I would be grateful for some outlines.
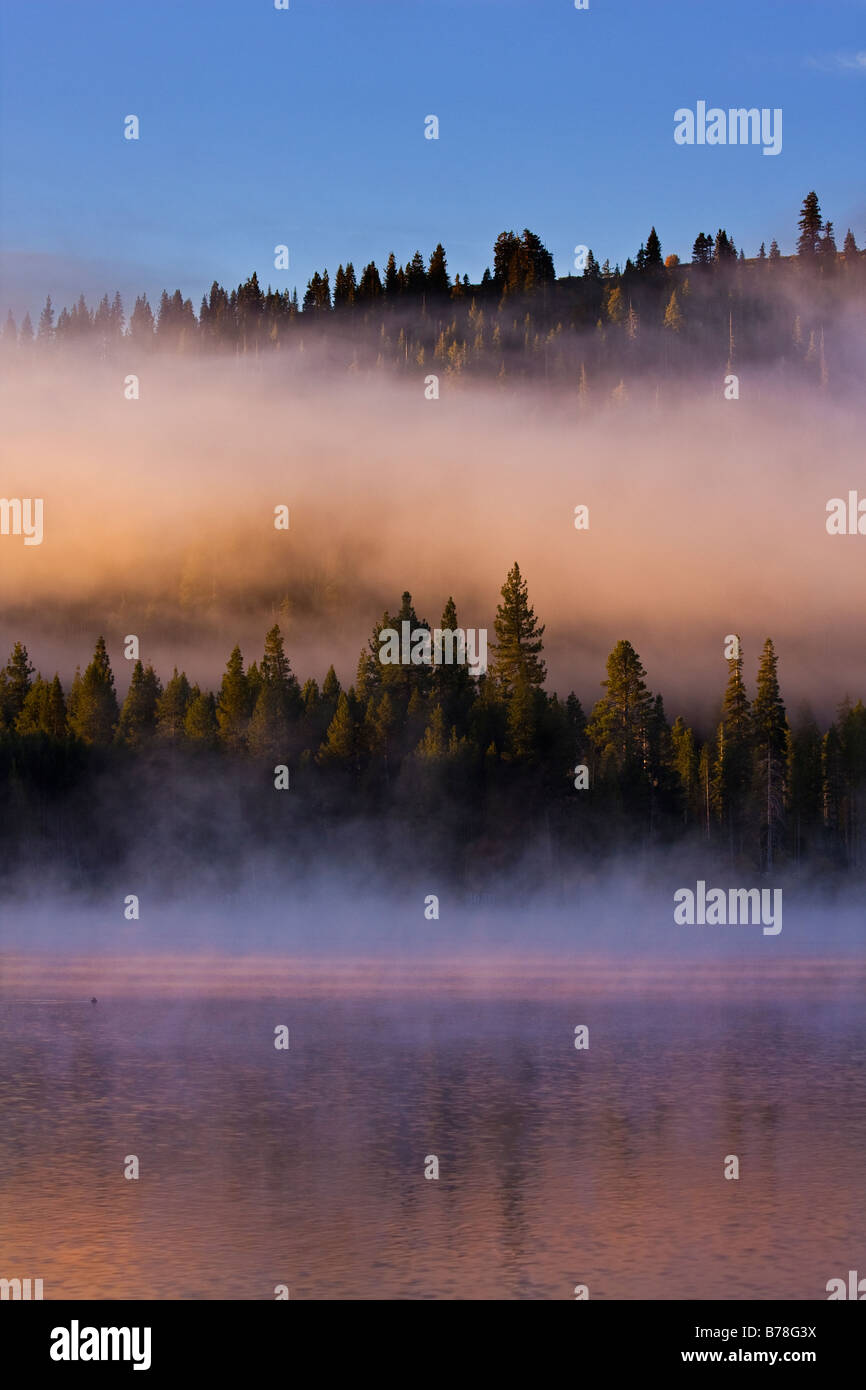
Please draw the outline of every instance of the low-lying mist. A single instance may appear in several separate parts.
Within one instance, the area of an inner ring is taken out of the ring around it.
[[[631,385],[624,398],[591,398],[582,410],[575,389],[470,387],[443,375],[440,400],[425,399],[423,368],[397,379],[331,371],[309,359],[303,374],[290,374],[276,356],[256,362],[177,358],[140,364],[140,400],[125,400],[122,366],[53,363],[10,373],[4,391],[5,444],[0,495],[44,498],[44,542],[25,547],[21,536],[0,536],[0,647],[23,639],[37,668],[67,682],[104,632],[122,696],[129,679],[122,638],[137,633],[142,657],[166,677],[175,664],[201,685],[215,686],[236,641],[248,660],[259,657],[265,628],[279,621],[296,675],[321,679],[331,662],[347,685],[375,620],[409,588],[418,613],[435,625],[450,594],[463,627],[490,627],[506,571],[517,558],[545,631],[548,689],[575,690],[587,707],[596,699],[607,653],[621,636],[632,641],[668,711],[699,723],[714,716],[725,678],[723,637],[736,631],[743,640],[748,681],[764,637],[776,641],[783,694],[790,710],[805,700],[826,721],[843,695],[864,693],[864,537],[827,535],[827,501],[866,487],[862,458],[862,401],[784,387],[777,378],[744,368],[738,400],[725,400],[723,379],[677,380],[665,394]],[[274,507],[290,507],[290,530],[274,530]],[[589,507],[589,530],[574,529],[575,506]]]
[[[760,887],[762,880],[712,864],[695,852],[615,859],[567,875],[545,873],[543,864],[531,856],[514,873],[493,882],[480,880],[481,892],[450,884],[446,875],[419,863],[365,868],[346,857],[350,844],[344,836],[302,865],[289,855],[283,864],[265,863],[251,850],[245,869],[227,889],[192,873],[174,883],[171,894],[140,876],[88,898],[51,883],[19,883],[12,904],[3,913],[4,988],[14,988],[14,958],[27,955],[133,961],[179,960],[177,983],[187,989],[206,988],[209,962],[251,957],[302,962],[367,962],[373,980],[380,969],[426,961],[484,974],[484,963],[557,960],[562,967],[619,962],[624,983],[649,963],[694,969],[717,962],[741,963],[745,976],[802,960],[852,963],[851,988],[862,989],[864,981],[853,961],[862,954],[862,885],[823,885],[788,868],[763,880],[776,888],[780,931],[770,934],[757,919],[727,925],[676,923],[674,894],[704,878],[707,888]],[[126,920],[127,893],[137,895],[138,918]],[[261,991],[268,992],[267,973],[257,980]],[[53,986],[68,988],[61,971]],[[82,997],[98,991],[96,977]]]

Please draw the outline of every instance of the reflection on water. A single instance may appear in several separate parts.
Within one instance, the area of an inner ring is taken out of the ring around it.
[[[571,1298],[575,1284],[586,1283],[593,1298],[826,1298],[825,1283],[866,1260],[864,1184],[866,1017],[861,1000],[814,999],[806,983],[768,998],[623,997],[575,993],[573,999],[320,997],[264,999],[101,998],[98,1006],[0,999],[0,1276],[44,1278],[46,1297],[269,1299],[285,1283],[292,1298]],[[590,1050],[574,1050],[574,1027],[589,1025]],[[424,1180],[425,1157],[439,1156],[440,1181]],[[723,1179],[724,1159],[739,1156],[740,1181]],[[274,1049],[274,1028],[290,1027],[290,1050]],[[140,1158],[140,1180],[123,1178],[125,1157]]]

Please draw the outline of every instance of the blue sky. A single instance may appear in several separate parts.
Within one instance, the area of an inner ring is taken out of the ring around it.
[[[303,287],[315,268],[384,261],[392,248],[402,262],[442,241],[452,270],[479,278],[499,230],[530,226],[550,248],[559,274],[568,273],[576,243],[622,264],[656,224],[664,251],[688,255],[696,233],[724,225],[749,256],[773,237],[789,252],[802,197],[814,186],[841,239],[850,223],[861,246],[866,240],[866,0],[732,0],[716,5],[676,0],[590,0],[589,11],[575,11],[572,0],[292,0],[289,11],[275,11],[272,0],[149,0],[145,3],[43,0],[3,8],[0,77],[2,309],[35,311],[48,291],[57,304],[119,288],[125,297],[179,287],[197,303],[214,278],[232,286],[255,269],[263,283]],[[679,147],[673,142],[674,111],[703,99],[711,105],[783,108],[783,152],[767,158],[758,147]],[[273,270],[273,247],[289,245],[290,271]],[[424,117],[434,113],[441,123],[438,142],[424,139]],[[122,138],[127,114],[141,118],[140,141]]]

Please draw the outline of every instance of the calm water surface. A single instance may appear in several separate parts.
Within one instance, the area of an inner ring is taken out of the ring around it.
[[[827,1279],[866,1267],[865,1098],[866,1010],[861,1002],[813,1001],[807,988],[771,1000],[606,999],[585,1004],[498,999],[101,1000],[98,1006],[0,1000],[0,1276],[43,1277],[46,1297],[273,1299],[275,1284],[288,1284],[291,1298],[571,1298],[576,1283],[587,1283],[592,1298],[824,1298]],[[590,1026],[590,1050],[575,1051],[572,1035],[579,1022]],[[140,1159],[140,1180],[123,1178],[124,1159],[134,1153]],[[290,1027],[290,1050],[274,1050],[274,1027]],[[723,1179],[724,1158],[739,1156],[740,1181]],[[424,1180],[425,1157],[439,1157],[440,1180]]]

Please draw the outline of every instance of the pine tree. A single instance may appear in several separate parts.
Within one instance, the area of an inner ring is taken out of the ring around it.
[[[586,745],[586,718],[580,701],[572,690],[565,703],[565,723],[570,746],[569,755],[573,754],[577,760],[582,760]]]
[[[432,685],[432,698],[442,708],[445,727],[457,726],[460,731],[464,730],[473,698],[473,679],[465,662],[443,662],[433,668]],[[457,612],[453,597],[448,597],[440,622],[440,630],[455,632],[458,627]]]
[[[336,675],[333,665],[331,665],[328,670],[324,679],[322,687],[322,699],[327,703],[333,703],[335,709],[341,690],[340,683]]]
[[[82,676],[77,676],[69,701],[68,720],[71,733],[87,744],[107,745],[111,742],[119,713],[114,681],[104,639],[101,635],[96,644],[93,658]]]
[[[400,277],[394,253],[391,252],[386,263],[385,282],[385,292],[386,300],[390,305],[396,300],[400,292]]]
[[[449,296],[450,288],[446,256],[442,244],[438,243],[430,258],[427,274],[427,286],[429,294],[434,298],[445,299]]]
[[[250,715],[254,710],[263,682],[262,676],[258,665],[255,661],[249,664],[246,676],[247,704]]]
[[[544,625],[539,625],[533,608],[529,603],[527,585],[520,572],[519,565],[515,562],[501,589],[502,602],[498,605],[494,625],[496,639],[492,646],[492,655],[488,676],[491,686],[500,698],[507,701],[519,686],[540,687],[546,678],[546,667],[542,658]]]
[[[777,659],[772,641],[768,638],[765,642],[759,665],[756,693],[752,708],[752,720],[754,744],[755,791],[760,803],[767,868],[772,867],[783,815],[786,794],[785,779],[788,745],[788,725],[777,676]]]
[[[825,225],[824,234],[818,242],[818,260],[822,276],[827,276],[832,273],[835,268],[837,249],[833,233],[833,224],[828,220]]]
[[[493,282],[497,290],[503,295],[523,288],[519,270],[520,241],[513,231],[500,233],[494,245],[493,260]]]
[[[674,765],[683,795],[683,817],[686,824],[691,820],[698,819],[700,810],[699,759],[694,734],[691,728],[686,726],[682,716],[677,716],[671,731]]]
[[[800,234],[797,243],[797,254],[803,262],[812,263],[817,257],[822,226],[822,216],[817,194],[813,190],[805,197],[798,223]]]
[[[116,291],[111,307],[110,316],[110,335],[113,342],[119,342],[124,333],[125,317],[122,299],[120,293]]]
[[[4,353],[10,353],[16,348],[17,344],[18,336],[16,323],[10,308],[7,315],[0,337],[0,346]]]
[[[524,279],[523,288],[530,289],[555,282],[554,262],[550,253],[536,234],[526,228],[523,233],[522,242],[522,262],[524,266]]]
[[[129,330],[129,337],[134,346],[146,349],[152,348],[154,341],[155,326],[153,313],[145,294],[136,298],[134,309],[130,319]]]
[[[136,660],[128,692],[121,710],[115,737],[117,742],[133,748],[140,748],[156,732],[157,702],[162,692],[161,684],[152,666],[144,668],[141,660]]]
[[[648,724],[647,745],[648,753],[647,772],[650,786],[649,803],[649,832],[652,837],[660,819],[673,814],[680,815],[686,802],[677,773],[672,729],[667,721],[662,694],[657,694],[652,703]]]
[[[693,245],[692,258],[692,264],[704,268],[708,268],[712,260],[713,240],[711,236],[699,233]]]
[[[54,311],[52,305],[50,296],[48,296],[40,316],[37,333],[37,338],[44,344],[50,343],[54,337]]]
[[[655,227],[653,226],[647,239],[646,245],[645,262],[645,268],[649,271],[661,269],[663,264],[661,244],[658,236]]]
[[[699,759],[698,780],[698,787],[700,802],[700,813],[699,818],[707,842],[711,837],[711,829],[713,798],[712,788],[713,774],[717,756],[717,748],[715,742],[709,741],[702,745]]]
[[[748,809],[748,795],[751,773],[752,735],[753,731],[750,713],[750,706],[743,679],[744,654],[738,637],[735,652],[727,661],[729,676],[723,702],[721,722],[717,733],[715,758],[712,773],[712,802],[718,819],[726,831],[731,855],[738,853],[743,841]]]
[[[353,264],[349,262],[344,271],[342,266],[339,266],[335,280],[333,303],[334,309],[348,309],[354,306],[357,295],[357,289],[355,273]]]
[[[364,746],[367,752],[381,760],[384,780],[386,784],[390,780],[391,766],[396,753],[395,737],[397,726],[397,715],[389,693],[386,689],[378,700],[371,696],[367,703],[364,725]]]
[[[427,276],[423,257],[420,251],[416,251],[406,267],[406,288],[409,295],[419,299],[424,294],[427,284]]]
[[[243,748],[251,711],[248,681],[244,672],[242,655],[239,647],[235,646],[229,658],[217,703],[217,715],[220,742],[233,751],[238,751]]]
[[[51,683],[43,717],[43,727],[45,732],[55,739],[65,738],[68,732],[67,711],[62,686],[57,672]]]
[[[22,710],[31,687],[34,671],[26,649],[18,640],[14,645],[6,666],[0,672],[0,730],[13,728]]]
[[[523,761],[534,758],[539,740],[541,716],[546,703],[543,693],[529,681],[523,671],[519,671],[507,701],[506,727],[507,733],[507,750],[509,759]]]
[[[164,690],[157,698],[155,707],[156,731],[159,738],[174,743],[182,741],[184,734],[184,724],[191,698],[191,689],[185,672],[178,673],[178,668],[174,667],[172,677],[168,682]]]
[[[190,692],[190,699],[184,719],[184,732],[187,739],[195,746],[202,748],[214,748],[218,741],[218,728],[215,698],[211,692],[203,692],[195,685]]]
[[[619,640],[608,658],[606,679],[601,683],[606,693],[595,705],[587,726],[587,733],[597,755],[599,770],[602,777],[617,776],[623,785],[649,772],[649,728],[653,710],[653,698],[645,683],[645,671],[635,650],[627,640]]]
[[[442,707],[437,703],[434,708],[422,739],[417,748],[417,756],[427,762],[438,761],[445,757],[447,751],[446,728]]]
[[[369,306],[374,304],[382,298],[383,288],[379,272],[374,262],[370,262],[364,269],[358,288],[357,296],[359,303]]]
[[[605,313],[608,321],[614,324],[622,322],[625,316],[625,308],[621,287],[615,286],[610,289],[607,296]]]
[[[317,759],[321,764],[341,767],[347,770],[357,766],[358,741],[355,724],[347,692],[341,692],[339,697],[335,714],[328,728],[325,741],[319,751]]]
[[[266,635],[264,655],[260,667],[260,680],[248,732],[248,743],[251,751],[257,756],[272,757],[285,756],[291,721],[300,715],[300,695],[297,681],[292,672],[284,650],[283,639],[279,628],[276,624]]]
[[[45,682],[39,674],[28,691],[15,724],[15,731],[22,736],[43,734],[55,739],[63,739],[67,732],[65,703],[59,679],[56,674],[52,682]]]
[[[386,612],[375,626],[367,647],[361,652],[357,674],[358,697],[365,702],[372,693],[378,697],[385,688],[389,690],[397,708],[404,714],[413,693],[416,689],[421,697],[426,697],[430,687],[432,667],[428,664],[381,663],[382,644],[379,639],[383,629],[393,629],[401,639],[403,622],[408,623],[410,634],[423,629],[429,633],[429,623],[419,618],[413,606],[411,594],[404,590],[399,611],[393,616]]]
[[[43,681],[41,674],[37,674],[26,695],[21,709],[12,726],[17,734],[25,737],[42,733],[44,726],[44,716],[50,687]]]
[[[675,288],[671,294],[670,298],[666,307],[664,317],[664,328],[674,333],[678,333],[682,330],[683,318],[678,302],[677,291]]]

